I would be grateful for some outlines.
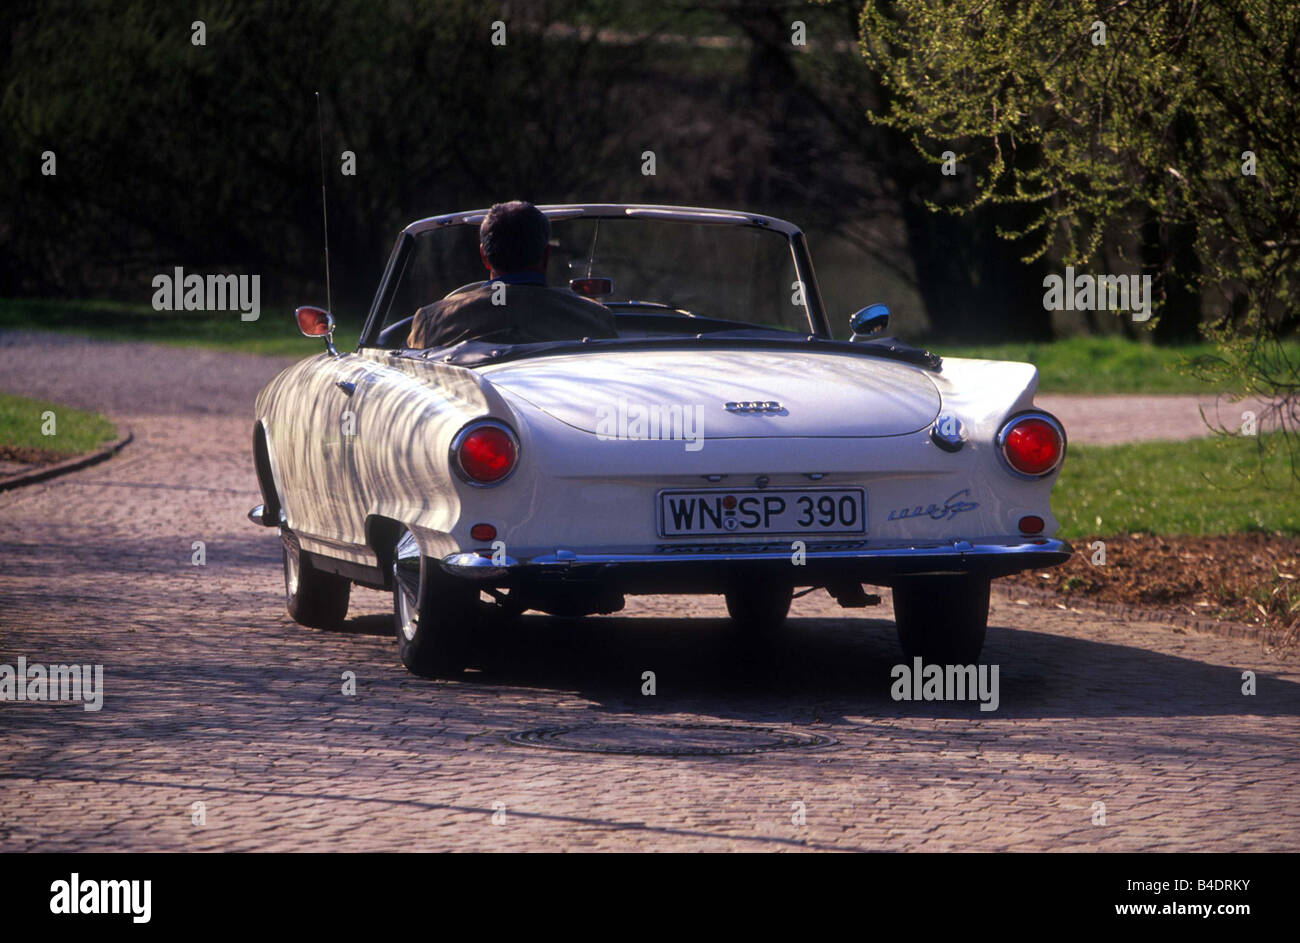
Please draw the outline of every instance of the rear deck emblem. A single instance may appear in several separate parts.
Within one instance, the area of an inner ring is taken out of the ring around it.
[[[725,409],[730,412],[748,412],[782,414],[786,412],[781,403],[774,401],[733,401],[724,404]]]

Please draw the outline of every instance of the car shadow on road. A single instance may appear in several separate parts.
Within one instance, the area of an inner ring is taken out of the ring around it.
[[[999,666],[997,711],[980,711],[977,701],[895,701],[891,695],[897,665],[908,663],[898,647],[892,620],[847,618],[792,618],[784,634],[769,642],[737,635],[727,620],[635,617],[566,620],[530,614],[490,636],[481,647],[478,669],[465,674],[466,683],[567,689],[620,712],[696,711],[731,718],[785,716],[826,720],[852,715],[884,716],[1038,718],[1094,716],[1300,716],[1300,684],[1258,668],[1258,650],[1249,643],[1238,643],[1239,664],[1221,666],[1132,646],[993,625],[989,630],[982,663]],[[1243,694],[1243,671],[1256,672],[1256,694]],[[655,695],[643,694],[652,671]]]
[[[385,637],[393,636],[393,617],[390,613],[380,615],[370,615],[349,617],[342,626],[332,631],[338,634],[346,634]]]

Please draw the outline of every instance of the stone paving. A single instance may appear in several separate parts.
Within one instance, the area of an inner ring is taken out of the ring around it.
[[[277,539],[243,517],[257,498],[249,459],[250,393],[276,365],[259,357],[205,360],[193,385],[165,397],[166,381],[138,375],[126,386],[89,353],[79,383],[63,378],[32,394],[104,409],[134,429],[137,441],[104,464],[0,495],[0,664],[103,664],[105,700],[97,713],[73,704],[0,702],[0,850],[1296,850],[1300,845],[1300,668],[1249,643],[995,595],[985,662],[1000,665],[1000,707],[892,700],[890,669],[899,662],[888,597],[879,609],[841,610],[821,592],[796,601],[789,634],[771,650],[756,652],[727,638],[722,601],[713,597],[644,597],[617,616],[570,622],[532,615],[485,647],[480,669],[455,682],[428,682],[408,674],[397,662],[386,594],[357,589],[346,629],[329,633],[298,627],[284,613]],[[745,755],[673,757],[554,751],[506,741],[508,735],[543,727],[625,723],[752,726],[828,738],[827,745]],[[0,387],[12,389],[14,349],[0,344]],[[1242,671],[1256,672],[1257,694],[1242,695]],[[644,671],[656,672],[657,694],[641,694]],[[344,672],[355,672],[356,694],[343,694]],[[139,351],[108,351],[107,360],[141,358]],[[205,566],[192,564],[197,540],[204,541]]]

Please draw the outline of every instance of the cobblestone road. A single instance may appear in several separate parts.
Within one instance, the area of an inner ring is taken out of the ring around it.
[[[773,653],[752,656],[726,642],[721,602],[710,597],[643,597],[618,616],[573,624],[531,615],[462,682],[427,682],[398,666],[383,594],[357,589],[346,630],[325,633],[295,626],[283,612],[277,540],[243,518],[256,498],[248,453],[250,394],[275,365],[256,358],[204,356],[201,363],[111,347],[31,393],[104,409],[133,427],[137,441],[107,463],[0,496],[0,663],[103,664],[105,695],[99,713],[70,704],[0,702],[0,850],[829,849],[1297,850],[1300,844],[1300,669],[1247,643],[995,597],[985,661],[1000,665],[1000,708],[890,700],[890,668],[899,661],[889,609],[842,611],[819,593],[796,602],[789,638]],[[541,727],[620,724],[733,724],[831,738],[826,746],[749,755],[665,757],[551,751],[509,742],[506,735]],[[0,345],[0,387],[14,388],[9,368],[38,354]],[[1257,672],[1258,694],[1243,697],[1241,673]],[[645,670],[657,672],[657,695],[640,694]],[[192,565],[194,540],[206,542],[206,566]],[[341,692],[348,671],[356,675],[356,695]]]

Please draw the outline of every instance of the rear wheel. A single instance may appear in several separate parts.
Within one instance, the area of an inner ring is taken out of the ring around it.
[[[469,641],[479,620],[479,593],[476,586],[446,574],[436,561],[423,556],[415,537],[408,531],[403,531],[396,544],[393,567],[394,615],[399,656],[404,666],[414,673],[425,677],[453,677],[459,675],[467,663]]]
[[[305,626],[324,629],[337,628],[342,625],[348,611],[351,583],[347,578],[318,569],[302,551],[295,535],[286,529],[281,534],[287,612],[294,621]]]
[[[894,612],[899,639],[904,652],[910,658],[920,657],[924,663],[943,664],[972,664],[977,662],[985,639],[989,605],[989,579],[966,575],[956,576],[930,576],[901,578],[893,587]]]
[[[756,582],[750,586],[734,588],[725,593],[726,606],[735,628],[748,635],[772,636],[778,633],[785,625],[793,595],[793,587],[779,583]]]

